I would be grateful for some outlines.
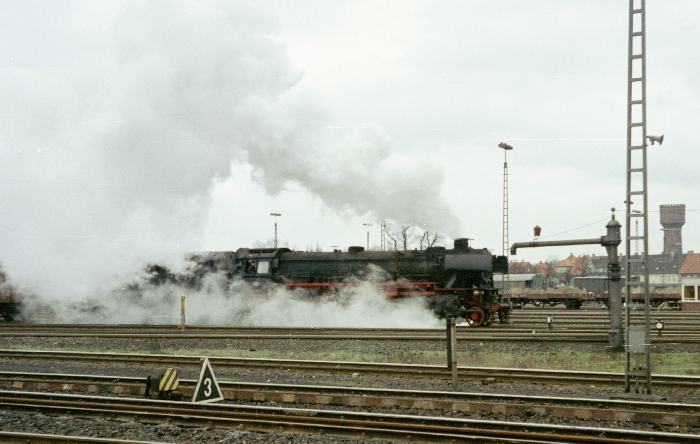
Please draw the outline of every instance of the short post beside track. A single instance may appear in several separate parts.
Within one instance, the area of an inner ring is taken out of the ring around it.
[[[186,323],[185,306],[186,297],[183,295],[181,295],[180,302],[180,330],[185,330]]]
[[[446,318],[446,330],[447,352],[447,367],[451,372],[453,385],[456,385],[457,381],[457,368],[456,345],[456,323],[455,318]]]

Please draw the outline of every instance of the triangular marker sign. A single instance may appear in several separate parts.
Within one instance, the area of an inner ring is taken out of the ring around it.
[[[192,402],[211,402],[220,401],[224,399],[218,383],[214,375],[214,373],[207,357],[206,359],[205,357],[201,370],[198,382],[193,395]]]

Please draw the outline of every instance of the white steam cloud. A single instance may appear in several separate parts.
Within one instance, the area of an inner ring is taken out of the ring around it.
[[[248,162],[253,168],[254,176],[270,193],[280,192],[288,182],[297,182],[333,208],[371,214],[403,223],[422,223],[452,236],[458,231],[458,222],[440,195],[442,172],[435,164],[394,154],[389,135],[372,125],[353,131],[336,141],[323,131],[330,119],[311,93],[300,87],[301,73],[293,69],[272,23],[254,11],[227,2],[131,1],[113,4],[108,12],[87,2],[72,3],[45,13],[50,23],[39,36],[34,31],[0,31],[0,49],[8,55],[0,65],[0,228],[0,259],[13,282],[50,298],[73,299],[105,294],[138,265],[152,260],[173,264],[187,251],[197,251],[201,242],[202,220],[207,211],[212,183],[230,176],[232,163]],[[35,20],[35,7],[20,4],[10,11],[21,22]],[[318,310],[334,311],[333,305],[319,305]],[[240,297],[221,304],[240,304]],[[277,303],[274,294],[268,304]]]
[[[171,284],[157,286],[146,285],[136,290],[125,288],[114,293],[115,297],[84,301],[79,304],[61,303],[48,307],[39,299],[29,299],[24,311],[25,320],[31,321],[69,323],[96,323],[178,324],[180,320],[180,295],[186,295],[186,322],[191,325],[237,326],[320,327],[334,326],[338,327],[437,328],[442,324],[427,306],[424,298],[411,298],[390,301],[375,281],[356,282],[353,286],[344,288],[336,293],[314,294],[301,290],[287,290],[281,286],[272,287],[264,291],[257,289],[240,280],[230,281],[221,274],[209,274],[204,278],[202,287],[196,290]]]

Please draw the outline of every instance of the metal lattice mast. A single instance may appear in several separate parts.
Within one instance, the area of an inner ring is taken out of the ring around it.
[[[386,230],[386,225],[385,221],[382,221],[380,228],[380,245],[381,251],[385,251],[386,249],[386,236],[385,232]]]
[[[510,255],[509,248],[509,240],[508,209],[508,168],[507,161],[504,162],[503,185],[503,198],[502,221],[502,254],[508,258],[508,264]],[[504,273],[504,284],[509,282],[509,273]],[[508,290],[507,285],[504,285],[504,291]]]
[[[631,377],[639,378],[644,377],[646,394],[651,394],[651,367],[649,347],[649,331],[650,319],[649,306],[648,243],[647,145],[646,86],[646,46],[645,23],[645,0],[629,0],[628,52],[628,91],[627,114],[627,162],[626,185],[626,237],[625,241],[626,267],[625,298],[626,302],[625,323],[626,350],[625,355],[625,391],[630,392]],[[632,269],[637,263],[645,300],[644,351],[643,362],[639,362],[631,369],[632,353],[630,339],[631,322],[630,309],[632,302]],[[643,219],[643,235],[631,235],[632,217]],[[643,240],[643,252],[632,259],[630,243]]]
[[[274,245],[273,243],[275,250],[278,246],[278,233],[277,218],[281,216],[281,213],[277,212],[271,212],[270,214],[274,219]]]
[[[510,252],[509,243],[509,208],[508,185],[508,173],[507,152],[514,149],[512,146],[502,142],[497,147],[504,149],[503,180],[503,197],[502,220],[502,255],[506,256],[508,267],[509,265]],[[509,284],[509,273],[507,272],[502,274],[502,289],[507,295]]]

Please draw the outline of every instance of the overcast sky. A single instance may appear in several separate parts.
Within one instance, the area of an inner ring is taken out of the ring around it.
[[[281,212],[278,236],[292,248],[364,245],[365,222],[372,223],[371,244],[377,244],[381,219],[442,232],[445,239],[467,236],[475,246],[500,251],[503,153],[496,144],[510,142],[510,241],[531,241],[533,225],[541,225],[544,239],[599,237],[614,205],[623,220],[625,181],[627,1],[402,1],[133,2],[3,1],[0,30],[0,262],[21,281],[73,291],[78,276],[86,289],[110,275],[125,272],[144,259],[175,260],[184,250],[231,250],[273,238],[271,211]],[[700,2],[648,0],[647,4],[648,134],[666,134],[665,144],[648,151],[651,253],[662,249],[658,204],[685,203],[688,209],[683,248],[700,250],[699,155],[696,135],[700,120]],[[604,254],[602,247],[563,248],[521,251],[516,258],[534,260],[585,252]]]

